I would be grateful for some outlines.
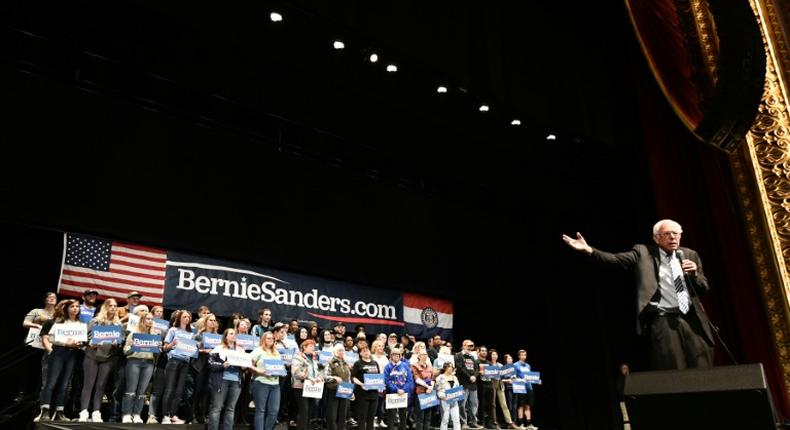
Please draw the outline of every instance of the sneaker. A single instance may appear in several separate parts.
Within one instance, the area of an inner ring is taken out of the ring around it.
[[[250,401],[248,405],[248,408],[253,409],[255,409],[255,405],[254,401]]]
[[[346,420],[346,424],[347,426],[354,427],[358,426],[358,425],[357,421],[352,418],[350,418]]]
[[[132,418],[132,422],[135,423],[144,423],[144,422],[140,415],[133,415]]]
[[[382,428],[386,428],[388,427],[385,421],[383,420],[380,421],[378,426]]]
[[[148,424],[159,424],[158,420],[157,420],[155,415],[149,415],[145,423]]]
[[[88,422],[89,420],[89,413],[87,409],[83,409],[83,410],[79,412],[78,421],[79,422]]]
[[[53,421],[65,422],[72,421],[65,415],[64,411],[60,410],[56,410],[55,414],[52,418]]]
[[[95,423],[99,423],[103,422],[102,417],[100,411],[96,410],[94,410],[91,415],[91,422]]]
[[[180,424],[184,424],[185,422],[178,417],[174,415],[175,416],[170,417],[170,424],[176,424],[176,425]]]
[[[40,414],[35,418],[34,417],[34,422],[44,422],[51,421],[50,413],[49,408],[45,407],[46,408],[41,408]]]
[[[538,427],[531,424],[526,427],[527,430],[538,430]]]
[[[131,415],[124,415],[123,414],[121,423],[133,423],[133,421]]]

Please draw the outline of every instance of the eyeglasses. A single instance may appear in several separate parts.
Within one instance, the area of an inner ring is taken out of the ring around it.
[[[667,232],[658,233],[657,236],[659,236],[663,238],[678,237],[682,236],[682,232],[679,232],[669,231]]]

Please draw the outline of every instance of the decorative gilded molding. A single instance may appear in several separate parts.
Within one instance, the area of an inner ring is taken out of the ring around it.
[[[709,81],[714,88],[718,80],[719,41],[717,36],[715,23],[706,0],[690,0],[689,5],[696,31],[697,37],[696,43],[698,43],[704,65],[706,69]]]
[[[790,57],[777,13],[771,0],[753,0],[752,6],[762,31],[766,52],[766,77],[763,96],[756,119],[739,151],[730,157],[736,188],[743,211],[744,221],[765,303],[766,312],[782,372],[785,391],[790,390],[790,277],[787,269],[790,264],[790,121],[786,82],[790,64]]]

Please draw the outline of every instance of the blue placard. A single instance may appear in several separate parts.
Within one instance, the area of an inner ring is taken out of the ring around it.
[[[286,376],[287,372],[284,361],[280,359],[263,359],[264,370],[267,372],[268,376]]]
[[[331,351],[327,351],[325,350],[320,352],[319,357],[319,363],[323,364],[327,364],[331,359],[333,355]]]
[[[119,325],[97,325],[92,328],[92,335],[91,344],[109,344],[113,343],[120,344],[122,337],[122,327]]]
[[[257,346],[259,342],[259,338],[255,336],[247,334],[240,334],[236,336],[236,342],[237,346],[243,347],[245,351],[251,351]]]
[[[464,388],[460,385],[458,385],[445,391],[446,398],[444,399],[449,403],[453,403],[461,401],[465,398]]]
[[[202,349],[213,349],[221,344],[222,335],[213,333],[204,332],[202,335]]]
[[[366,373],[363,377],[363,389],[367,391],[382,391],[385,389],[384,376],[383,374],[370,374]]]
[[[499,365],[481,365],[482,372],[482,376],[487,379],[494,380],[500,379],[500,372]]]
[[[164,336],[170,327],[170,325],[169,321],[162,319],[154,319],[154,328],[158,329]]]
[[[354,391],[354,384],[347,382],[342,382],[337,386],[336,398],[351,399]]]
[[[96,311],[94,307],[93,309],[85,307],[84,305],[80,305],[80,312],[79,319],[82,323],[87,324],[93,319]]]
[[[511,364],[507,364],[503,366],[502,366],[499,371],[500,377],[501,379],[505,379],[513,377],[515,374],[515,367]]]
[[[197,343],[194,339],[184,338],[179,338],[174,348],[175,353],[173,354],[183,357],[198,358],[198,348]]]
[[[278,348],[277,350],[281,356],[281,358],[286,365],[290,365],[294,356],[296,352],[296,348]]]
[[[515,380],[512,382],[513,393],[518,394],[526,394],[527,390],[525,381]]]
[[[347,365],[352,366],[359,360],[359,356],[358,353],[351,351],[345,351],[344,356],[344,360]]]
[[[541,379],[540,372],[535,372],[529,371],[531,372],[525,372],[525,382],[531,385],[534,384],[538,384],[538,385],[542,383]]]
[[[133,333],[132,338],[131,352],[135,353],[140,352],[158,353],[161,352],[162,340],[160,336],[155,334]]]
[[[419,406],[421,410],[427,409],[439,405],[439,400],[435,392],[430,392],[432,393],[427,393],[419,394],[418,397],[419,402]]]

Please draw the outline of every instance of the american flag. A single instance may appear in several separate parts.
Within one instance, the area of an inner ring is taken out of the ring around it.
[[[99,299],[111,297],[125,302],[129,293],[135,291],[142,294],[141,302],[161,305],[163,296],[167,255],[166,251],[137,245],[107,240],[89,236],[66,233],[64,237],[65,249],[58,292],[62,294],[81,297],[86,289],[93,289],[99,292]]]

